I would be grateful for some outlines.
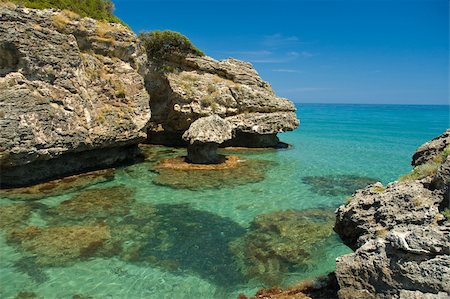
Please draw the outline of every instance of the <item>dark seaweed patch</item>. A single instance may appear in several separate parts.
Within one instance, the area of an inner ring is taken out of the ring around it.
[[[327,196],[333,196],[350,195],[357,190],[365,187],[370,184],[376,183],[378,180],[370,177],[353,175],[329,175],[325,176],[307,176],[302,178],[302,182],[310,186],[310,190],[315,193],[320,195]]]

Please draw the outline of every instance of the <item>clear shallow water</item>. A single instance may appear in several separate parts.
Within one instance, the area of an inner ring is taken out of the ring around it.
[[[239,293],[254,294],[257,289],[275,284],[288,285],[298,280],[333,272],[335,257],[350,251],[327,229],[331,225],[327,215],[340,204],[360,185],[375,180],[386,183],[409,171],[411,155],[419,145],[444,131],[449,125],[449,106],[300,105],[301,128],[281,135],[282,140],[295,146],[289,150],[236,153],[248,161],[261,160],[271,162],[257,165],[251,174],[256,182],[235,185],[228,182],[221,188],[174,188],[154,184],[153,179],[159,175],[153,169],[154,163],[150,161],[117,170],[113,180],[88,187],[93,193],[88,193],[84,190],[48,197],[33,203],[23,221],[11,224],[3,222],[3,232],[0,238],[0,298],[13,298],[21,291],[31,291],[43,298],[71,298],[75,294],[101,298],[236,298]],[[108,247],[98,249],[91,246],[80,251],[71,251],[90,237],[107,239]],[[257,263],[252,258],[274,248],[290,259],[290,263],[284,264],[271,255]],[[70,227],[70,231],[58,230],[61,241],[53,246],[53,241],[45,238],[45,227]],[[183,151],[158,148],[159,154],[154,156],[154,161],[164,156],[179,156]],[[266,220],[279,223],[277,229],[266,228],[262,217],[251,226],[257,215],[270,215]],[[62,202],[75,199],[87,210],[78,210]],[[21,203],[4,197],[0,201],[3,206]],[[111,207],[101,201],[103,195],[118,203]],[[63,257],[41,251],[51,252],[53,247],[66,253]],[[43,229],[37,232],[25,229],[30,224]],[[306,250],[304,259],[294,261],[301,251]],[[298,211],[293,214],[276,214],[291,209]],[[304,212],[318,208],[323,214]],[[95,193],[99,189],[114,190],[108,193]],[[121,250],[115,250],[113,241],[119,242]],[[224,179],[219,176],[215,178],[211,176],[199,180]],[[91,231],[86,232],[79,227],[90,227]],[[90,203],[103,207],[96,210]],[[297,247],[295,240],[306,245]]]

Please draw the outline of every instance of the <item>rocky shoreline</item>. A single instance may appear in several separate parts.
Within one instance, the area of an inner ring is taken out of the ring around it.
[[[446,132],[420,147],[413,156],[413,171],[387,186],[377,183],[356,192],[347,204],[342,206],[336,211],[337,215],[335,229],[345,243],[356,252],[339,257],[336,263],[336,276],[340,287],[339,298],[449,298],[450,294],[450,227],[449,214],[445,217],[442,213],[448,213],[450,185],[450,129]]]
[[[222,146],[279,147],[278,133],[295,129],[299,125],[293,102],[276,96],[268,83],[262,80],[254,68],[248,63],[232,59],[217,61],[198,51],[155,53],[155,47],[163,47],[184,37],[177,33],[162,32],[159,40],[150,47],[145,35],[137,36],[126,26],[82,17],[69,11],[27,9],[12,4],[0,6],[0,113],[2,117],[0,139],[1,188],[20,187],[135,161],[139,154],[137,144],[144,142],[169,145],[188,145],[182,136],[198,118],[215,115],[225,119],[233,133]],[[199,147],[195,141],[196,153],[203,153],[203,159],[217,149],[205,149],[206,145]]]
[[[237,184],[264,180],[265,163],[241,160],[235,156],[223,156],[217,153],[219,147],[275,148],[283,146],[276,134],[296,129],[299,125],[293,102],[276,96],[268,83],[262,80],[251,64],[233,59],[218,61],[197,51],[187,53],[169,52],[159,56],[146,44],[145,35],[138,37],[124,25],[84,18],[67,11],[29,9],[12,5],[0,6],[0,114],[1,118],[0,183],[2,189],[35,185],[39,192],[65,192],[57,189],[58,181],[70,181],[74,191],[86,182],[76,183],[72,175],[83,174],[86,181],[109,181],[114,173],[105,170],[98,174],[88,172],[134,162],[141,156],[140,143],[187,146],[187,157],[158,160],[154,183],[175,188],[195,189],[209,183],[211,188],[217,187],[219,176]],[[349,202],[337,209],[334,230],[354,252],[337,258],[335,277],[330,277],[321,285],[301,285],[285,291],[275,288],[259,292],[255,298],[322,298],[326,296],[337,296],[341,299],[360,298],[450,298],[450,129],[421,147],[413,155],[413,171],[387,186],[376,183],[354,193]],[[286,211],[258,217],[253,223],[254,231],[239,238],[233,245],[242,262],[250,271],[246,275],[260,275],[275,267],[278,273],[293,264],[301,264],[300,254],[333,231],[316,228],[334,219],[325,214],[323,222],[303,224],[325,211]],[[54,230],[32,232],[44,236],[44,246]],[[198,169],[197,177],[186,180],[186,170]],[[259,252],[254,240],[266,244],[268,252]],[[218,169],[227,171],[211,176],[203,172]],[[76,236],[83,239],[84,230],[76,227]],[[317,234],[303,235],[307,226]],[[103,227],[95,227],[100,235],[107,235]],[[293,235],[286,234],[280,239],[280,231],[294,231]],[[306,245],[295,243],[298,239],[309,240]],[[37,199],[31,191],[27,199]],[[242,250],[250,245],[255,251]],[[10,190],[5,190],[10,194],[21,197]],[[206,182],[206,176],[215,182]]]

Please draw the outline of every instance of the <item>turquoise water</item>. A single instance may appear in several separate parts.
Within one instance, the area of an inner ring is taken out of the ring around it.
[[[282,140],[293,145],[290,150],[223,153],[239,155],[245,162],[240,170],[198,176],[169,174],[164,177],[155,170],[155,163],[163,157],[173,157],[184,154],[184,150],[156,147],[145,147],[148,154],[146,162],[116,170],[114,179],[77,191],[26,202],[14,201],[6,197],[0,199],[1,207],[26,203],[23,220],[13,223],[1,221],[3,232],[0,237],[0,298],[14,298],[21,291],[34,292],[38,298],[105,298],[236,298],[240,292],[250,296],[260,288],[275,285],[287,286],[299,280],[326,274],[334,269],[335,258],[350,251],[330,230],[332,211],[346,200],[355,189],[373,181],[389,182],[410,170],[411,155],[417,147],[449,127],[449,106],[318,105],[306,104],[297,106],[301,124],[298,130],[280,135]],[[46,238],[44,230],[58,227],[58,244]],[[86,210],[78,210],[69,204],[71,200],[85,204]],[[82,243],[90,237],[103,240],[87,247]],[[115,202],[114,206],[105,204],[104,198]],[[31,225],[37,227],[35,231],[25,228]],[[92,202],[101,207],[89,206]]]

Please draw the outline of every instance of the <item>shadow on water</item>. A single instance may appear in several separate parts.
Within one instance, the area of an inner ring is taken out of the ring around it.
[[[221,287],[231,287],[244,282],[244,278],[237,268],[233,259],[233,255],[229,249],[229,243],[244,234],[246,230],[241,226],[230,219],[208,212],[194,209],[185,204],[172,205],[164,204],[157,206],[158,228],[156,234],[148,236],[148,242],[140,249],[140,259],[176,272],[193,272],[199,276]]]
[[[328,175],[324,176],[306,176],[302,178],[302,182],[307,185],[309,185],[311,191],[317,194],[325,196],[338,196],[345,195],[349,196],[357,190],[365,187],[370,184],[376,183],[378,180],[374,178],[364,176],[350,175]]]

